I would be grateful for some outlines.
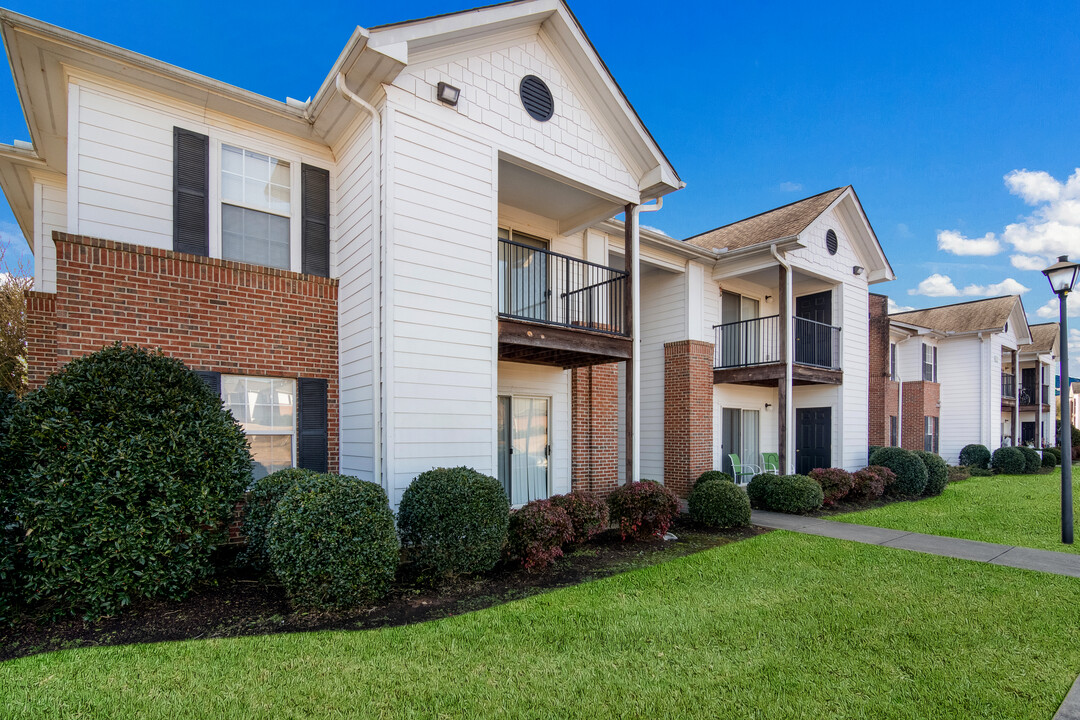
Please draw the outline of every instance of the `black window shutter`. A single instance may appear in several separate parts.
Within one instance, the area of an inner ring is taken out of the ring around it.
[[[221,372],[198,370],[194,373],[199,376],[219,398],[221,395]]]
[[[933,346],[933,373],[932,382],[938,382],[938,350],[937,346]]]
[[[207,136],[174,126],[174,198],[173,218],[175,251],[204,256],[209,255],[209,141]]]
[[[330,205],[329,172],[324,169],[305,164],[301,166],[302,273],[330,277],[330,244],[329,239]]]
[[[322,472],[328,472],[328,407],[327,392],[328,382],[324,379],[298,378],[298,412],[297,467]]]

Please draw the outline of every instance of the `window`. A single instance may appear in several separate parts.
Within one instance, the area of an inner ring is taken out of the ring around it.
[[[898,380],[897,371],[897,347],[896,343],[890,343],[890,378],[893,382]]]
[[[937,350],[936,346],[931,346],[923,342],[922,347],[922,357],[923,367],[922,380],[928,382],[937,382]]]
[[[498,476],[512,505],[522,505],[536,499],[546,499],[549,494],[549,463],[551,448],[548,431],[550,399],[545,397],[499,396],[497,425],[498,441]]]
[[[924,447],[924,451],[937,453],[939,450],[939,418],[927,416],[924,419],[925,424]]]
[[[224,259],[285,269],[290,268],[291,167],[289,163],[266,155],[222,144],[221,165],[221,219],[222,255]]]
[[[225,407],[242,426],[248,437],[254,459],[253,478],[257,479],[275,471],[294,466],[296,383],[291,379],[250,377],[223,375],[221,379],[222,394]]]
[[[898,428],[898,417],[894,415],[889,417],[890,423],[889,446],[895,447],[899,445]]]

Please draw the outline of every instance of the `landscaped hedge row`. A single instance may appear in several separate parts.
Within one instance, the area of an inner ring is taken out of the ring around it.
[[[564,546],[586,542],[607,528],[609,521],[609,510],[605,502],[586,493],[572,492],[565,495],[556,495],[549,499],[532,501],[510,515],[508,555],[519,560],[525,568],[531,570],[540,569],[549,565],[563,555]]]

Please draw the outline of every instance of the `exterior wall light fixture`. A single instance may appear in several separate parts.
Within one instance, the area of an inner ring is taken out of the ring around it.
[[[440,81],[437,86],[437,97],[440,102],[453,107],[457,105],[460,97],[460,88],[451,85],[445,82]]]

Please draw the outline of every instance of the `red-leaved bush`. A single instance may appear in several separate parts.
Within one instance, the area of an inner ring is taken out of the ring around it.
[[[609,523],[609,510],[607,504],[602,500],[582,491],[574,491],[568,494],[551,496],[552,504],[565,510],[570,518],[573,528],[572,543],[582,543],[586,542],[605,530]]]
[[[896,480],[896,475],[891,469],[881,466],[870,466],[852,474],[853,485],[846,498],[849,502],[859,502],[866,503],[874,501],[882,496],[886,488]]]
[[[845,498],[853,487],[854,481],[851,473],[839,468],[820,468],[811,470],[808,476],[821,486],[824,496],[823,505],[830,506]]]
[[[562,545],[573,539],[573,525],[570,517],[565,510],[553,504],[551,500],[533,500],[510,514],[509,527],[508,549],[511,556],[519,558],[526,569],[531,570],[541,569],[553,563],[555,559],[563,555]]]
[[[612,517],[618,521],[622,539],[632,538],[642,540],[664,535],[679,512],[679,498],[670,490],[661,484],[648,480],[637,482],[629,482],[619,487],[607,497]]]

